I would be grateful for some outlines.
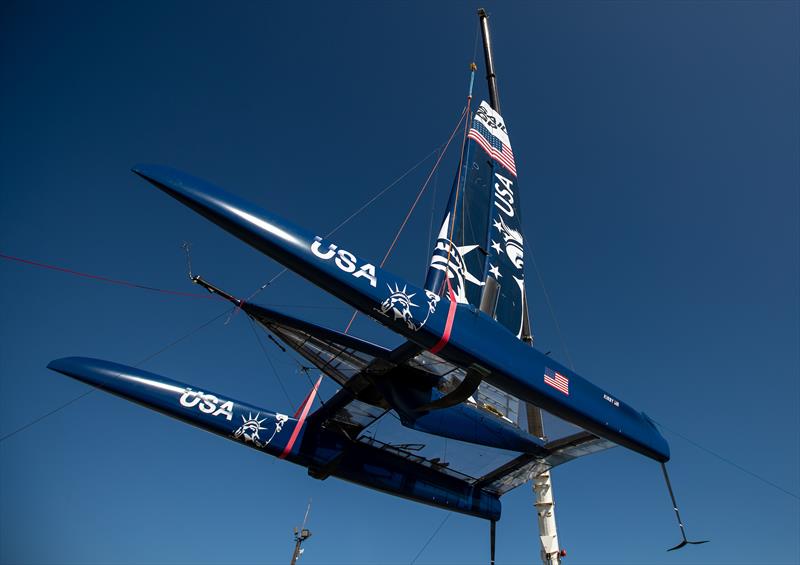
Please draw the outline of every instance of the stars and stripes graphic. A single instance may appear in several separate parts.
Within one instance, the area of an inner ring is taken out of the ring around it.
[[[498,137],[493,134],[481,121],[476,118],[473,122],[472,128],[468,131],[468,138],[475,140],[489,155],[515,176],[517,175],[516,170],[513,153],[510,144],[505,143]]]
[[[544,379],[544,383],[558,390],[564,394],[569,396],[569,379],[557,372],[549,368],[545,368]]]

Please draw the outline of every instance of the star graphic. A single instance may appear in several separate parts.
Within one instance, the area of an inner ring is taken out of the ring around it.
[[[503,252],[501,245],[493,240],[491,246],[498,254],[502,254]]]
[[[499,271],[499,268],[496,266],[492,266],[490,262],[490,267],[489,272],[493,274],[494,275],[496,279],[498,279],[502,276]]]
[[[449,260],[449,250],[454,250],[458,256],[455,262],[463,263],[463,259],[466,255],[474,250],[479,248],[479,244],[464,245],[458,246],[448,239],[449,212],[443,223],[439,233],[436,248],[443,254],[448,254]],[[485,284],[469,272],[462,263],[461,272],[465,281],[481,286]],[[454,274],[449,267],[447,270],[448,278],[453,278]],[[432,262],[433,267],[444,271],[445,267],[434,266]]]
[[[494,227],[502,232],[502,222],[497,220],[495,220],[493,225]]]

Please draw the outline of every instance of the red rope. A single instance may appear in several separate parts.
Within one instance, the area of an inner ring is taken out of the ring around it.
[[[212,295],[192,293],[163,289],[139,284],[128,281],[110,278],[72,270],[70,269],[33,261],[9,255],[0,254],[0,258],[42,268],[48,269],[73,275],[118,285],[131,287],[173,295],[195,298],[210,299],[214,297]]]
[[[469,105],[463,111],[457,123],[448,140],[436,161],[412,205],[397,232],[393,240],[381,262],[379,267],[383,268],[400,236],[403,230],[426,189],[433,175],[437,169],[450,144],[454,137],[461,123],[468,111]],[[358,314],[358,310],[355,310],[344,331],[347,334]]]
[[[460,118],[438,158],[416,198],[396,234],[380,265],[382,267],[384,266],[409,219],[439,165],[461,123],[468,111],[468,106],[462,113]]]
[[[463,137],[456,184],[456,189],[454,201],[449,234],[448,238],[450,242],[448,245],[447,265],[449,265],[451,256],[452,248],[454,244],[453,240],[453,236],[456,220],[455,213],[458,206],[458,199],[460,188],[460,180],[462,171],[464,154],[465,153],[467,136],[469,123],[469,118],[464,123],[464,135]],[[469,94],[465,112],[468,114],[471,107],[472,94]],[[446,271],[445,280],[449,283],[449,271]],[[462,203],[461,210],[463,215],[464,207]],[[444,290],[444,282],[441,289]]]

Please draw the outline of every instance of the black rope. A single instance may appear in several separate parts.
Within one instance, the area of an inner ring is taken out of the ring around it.
[[[197,333],[231,311],[233,309],[227,309],[220,313],[189,332],[181,337],[175,340],[164,347],[158,350],[154,353],[144,358],[133,365],[134,367],[138,367],[154,358],[174,346]]]
[[[440,148],[435,148],[419,161],[372,197],[358,209],[331,230],[325,234],[326,239],[332,235],[349,222],[401,181],[431,157],[438,152]],[[262,285],[244,300],[248,302],[289,270],[285,268]]]
[[[742,472],[747,474],[780,491],[796,499],[800,500],[800,496],[765,478],[745,468],[731,460],[707,448],[674,430],[651,418],[652,421],[665,430],[677,436],[705,452],[728,464]]]
[[[472,61],[475,62],[477,57],[477,51],[478,39],[480,35],[481,30],[480,29],[480,19],[476,20],[475,32]]]
[[[560,325],[557,318],[549,295],[535,257],[535,251],[530,239],[525,235],[523,230],[530,252],[529,254],[532,262],[548,308],[561,344],[566,359],[571,369],[574,371],[575,367],[570,354]]]
[[[162,289],[80,272],[10,256],[0,254],[0,258],[10,260],[59,271],[74,275],[93,279],[108,283],[115,284],[176,295],[200,298],[212,298],[208,296]],[[379,192],[357,210],[327,234],[330,235],[337,231],[417,168],[440,150],[436,148]],[[152,359],[182,341],[203,329],[224,315],[229,314],[226,325],[239,308],[235,307],[224,311],[180,338],[172,342],[143,359],[134,365],[134,368]],[[0,438],[0,442],[4,441],[89,395],[97,389],[93,388],[71,399],[58,407]],[[248,301],[271,284],[288,270],[284,268],[249,296]],[[184,242],[182,246],[186,255],[188,271],[191,277],[192,269],[190,250],[191,246],[190,242]],[[277,372],[256,333],[256,337],[277,377]],[[294,406],[280,379],[277,379],[290,405]],[[282,305],[288,308],[292,305]],[[320,395],[320,401],[325,403]]]
[[[298,365],[299,365],[300,371],[304,373],[312,389],[314,388],[315,384],[310,376],[310,372],[311,368],[303,365],[298,360],[293,358]],[[317,397],[323,407],[327,402],[318,388],[317,393]]]
[[[452,514],[451,512],[448,512],[444,518],[439,525],[425,543],[414,558],[410,563],[410,565],[413,565],[421,555],[427,547],[436,536]]]
[[[87,396],[96,391],[97,390],[93,388],[89,390],[63,404],[19,428],[0,438],[0,443],[27,429],[39,422]]]
[[[290,397],[280,378],[277,370],[268,353],[266,348],[260,338],[252,318],[248,317],[253,334],[270,366],[277,381],[287,400],[293,411],[297,409]]]
[[[11,432],[0,438],[0,443],[27,429],[39,422],[54,414],[89,395],[98,389],[92,388],[71,399],[63,404],[30,422]],[[138,367],[148,361],[164,352],[170,348],[198,332],[228,313],[229,309],[219,314],[191,331],[150,355],[137,362],[133,367]]]

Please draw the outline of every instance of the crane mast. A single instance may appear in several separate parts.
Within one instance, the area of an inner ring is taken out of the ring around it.
[[[566,554],[560,548],[558,538],[555,516],[552,480],[549,469],[532,477],[533,489],[540,543],[540,554],[543,565],[557,565],[561,563],[561,557]],[[486,69],[486,76],[489,92],[490,104],[494,110],[500,113],[500,106],[496,74],[494,66],[490,32],[488,22],[488,15],[482,7],[478,12],[482,36]],[[544,434],[541,422],[541,414],[538,408],[529,405],[527,410],[533,410],[535,414],[534,420],[539,433]],[[533,343],[529,328],[528,314],[526,310],[523,314],[523,323],[527,331],[523,332],[528,343]],[[494,564],[494,540],[495,524],[491,523],[491,563]]]

